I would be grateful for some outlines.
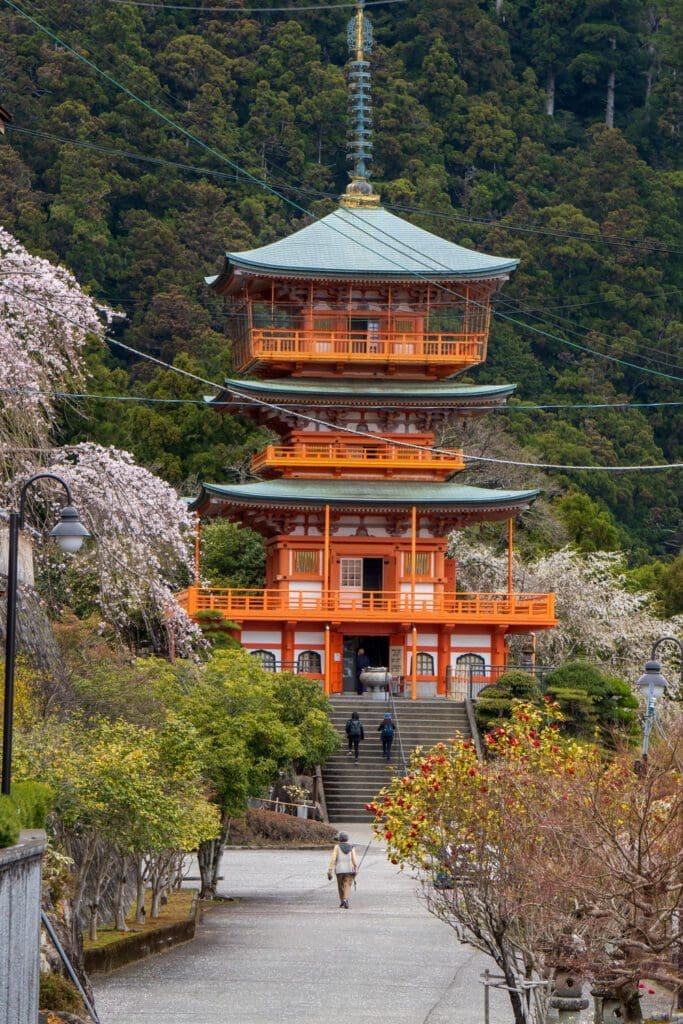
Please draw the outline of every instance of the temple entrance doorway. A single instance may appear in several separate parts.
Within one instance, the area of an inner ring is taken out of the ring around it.
[[[356,692],[356,655],[359,648],[363,648],[370,661],[371,667],[383,667],[388,668],[389,662],[389,636],[344,636],[343,661],[343,692]]]

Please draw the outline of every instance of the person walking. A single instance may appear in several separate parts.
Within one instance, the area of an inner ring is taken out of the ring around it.
[[[339,908],[349,909],[349,898],[353,881],[358,869],[357,855],[353,846],[349,841],[349,834],[341,830],[337,836],[338,841],[333,850],[328,867],[327,876],[330,881],[335,874],[337,882],[338,893],[340,901]]]
[[[391,749],[394,737],[395,727],[390,713],[385,713],[382,721],[378,727],[380,734],[382,745],[382,752],[386,762],[390,761],[391,755]]]
[[[359,647],[356,654],[356,687],[358,696],[362,696],[364,689],[363,684],[360,677],[362,672],[366,669],[370,667],[370,661],[367,655],[366,655],[363,647]]]
[[[358,712],[353,711],[350,719],[346,723],[345,730],[348,741],[348,752],[349,756],[353,752],[356,763],[359,758],[359,742],[364,739],[364,730]]]

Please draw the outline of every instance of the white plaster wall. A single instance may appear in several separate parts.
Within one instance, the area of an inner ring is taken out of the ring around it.
[[[280,630],[263,630],[248,630],[242,631],[240,639],[243,645],[255,645],[260,648],[264,648],[268,645],[280,646],[282,641],[282,635]]]

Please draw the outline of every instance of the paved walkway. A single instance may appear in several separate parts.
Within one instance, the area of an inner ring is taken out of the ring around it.
[[[456,941],[452,930],[429,915],[416,896],[416,883],[389,864],[383,851],[374,842],[366,857],[349,912],[338,909],[335,882],[326,881],[326,851],[227,851],[223,859],[221,893],[239,899],[208,911],[195,941],[94,981],[98,1011],[102,1024],[318,1024],[326,1024],[335,1017],[361,1024],[478,1024],[483,1021],[483,993],[478,974],[492,963]],[[492,1024],[509,1024],[512,1018],[506,995],[492,992]],[[352,838],[361,851],[369,838],[368,828],[347,826]]]

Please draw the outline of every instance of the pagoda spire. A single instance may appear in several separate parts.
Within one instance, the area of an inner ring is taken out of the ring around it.
[[[379,196],[375,193],[368,179],[370,175],[369,166],[372,160],[372,111],[370,58],[373,42],[372,26],[364,11],[365,0],[357,0],[355,15],[347,25],[347,41],[351,55],[348,72],[349,96],[348,100],[349,124],[347,135],[348,158],[352,164],[349,174],[351,180],[340,202],[344,207],[379,207]]]

